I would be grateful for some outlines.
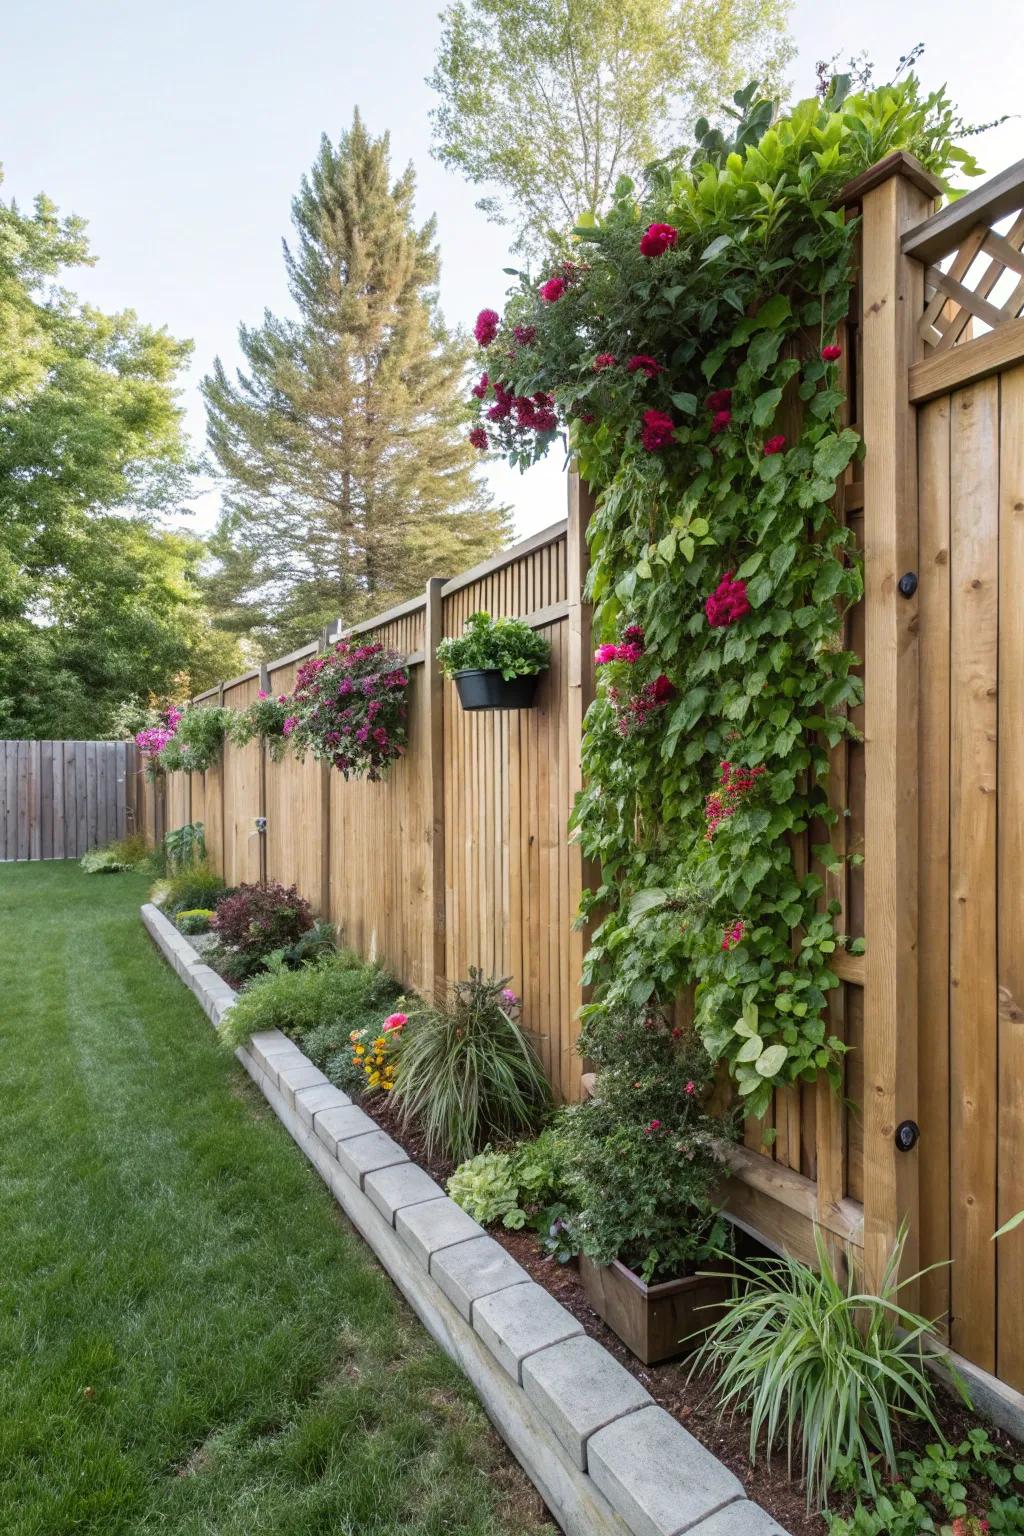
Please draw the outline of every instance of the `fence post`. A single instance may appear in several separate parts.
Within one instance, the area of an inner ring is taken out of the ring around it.
[[[427,849],[427,902],[428,918],[424,956],[425,990],[427,997],[433,999],[444,985],[446,977],[446,887],[444,777],[444,718],[443,675],[435,653],[443,635],[442,590],[445,578],[433,577],[427,581],[425,595],[423,697],[421,703],[421,719],[427,746],[422,756],[423,792]]]
[[[320,918],[329,921],[331,910],[331,783],[332,763],[325,759],[320,764],[320,819],[321,845]],[[324,625],[319,635],[319,649],[325,652],[330,648],[333,625]]]
[[[267,813],[267,747],[266,740],[260,737],[258,815],[265,820]],[[259,853],[259,879],[262,884],[267,881],[267,836],[264,830],[259,833],[258,849]],[[265,662],[261,662],[259,666],[258,690],[269,694],[270,686],[269,670]]]
[[[568,617],[567,700],[569,761],[568,790],[569,814],[583,785],[582,756],[583,721],[594,694],[592,608],[582,597],[588,569],[587,527],[594,508],[594,496],[573,465],[568,482],[567,573]],[[587,930],[571,927],[569,935],[569,1002],[572,1016],[562,1063],[561,1080],[574,1100],[580,1097],[581,1064],[572,1055],[578,1032],[577,1015],[587,996],[582,981],[582,967],[588,943]],[[585,859],[578,841],[571,840],[568,847],[570,917],[575,915],[584,890],[593,883],[592,861]]]
[[[918,1068],[917,886],[918,882],[918,602],[900,592],[899,578],[918,569],[918,518],[916,413],[908,398],[908,369],[923,350],[917,329],[924,303],[922,266],[901,254],[901,235],[931,214],[939,185],[910,156],[893,156],[863,178],[862,336],[865,463],[865,827],[864,1232],[865,1286],[876,1290],[901,1222],[909,1223],[904,1273],[918,1269],[920,1147],[900,1151],[895,1138],[900,1123],[918,1120]],[[914,1307],[917,1296],[904,1292],[904,1304]]]

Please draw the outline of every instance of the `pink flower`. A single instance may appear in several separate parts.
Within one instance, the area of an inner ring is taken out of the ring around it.
[[[609,643],[605,643],[598,647],[595,652],[595,664],[599,666],[608,664],[618,659],[618,648],[615,644]]]
[[[483,399],[487,392],[489,385],[489,378],[488,374],[485,370],[481,375],[479,382],[473,387],[471,392],[476,399]]]
[[[400,1030],[408,1023],[408,1016],[400,1012],[396,1012],[391,1015],[384,1021],[383,1028],[383,1032],[391,1032]]]
[[[772,456],[784,451],[786,444],[786,440],[785,436],[780,434],[770,438],[765,442],[763,450],[764,456]]]
[[[728,429],[732,419],[731,411],[727,409],[721,409],[715,413],[712,420],[711,429],[712,433],[717,435]]]
[[[842,355],[842,347],[834,343],[823,348],[821,352],[822,359],[828,362],[833,362],[838,360]]]
[[[292,734],[299,723],[297,717],[288,716],[284,721],[282,727],[282,734],[287,737]]]
[[[644,449],[649,452],[660,452],[671,443],[675,428],[672,417],[666,413],[655,409],[650,409],[644,412],[641,439]]]
[[[745,925],[742,920],[738,920],[724,931],[721,947],[723,951],[727,952],[738,945],[743,939],[745,932]]]
[[[633,374],[642,370],[648,379],[654,378],[664,370],[663,366],[652,357],[644,354],[637,354],[630,358],[626,365],[628,373]]]
[[[502,1000],[508,1008],[516,1007],[519,1002],[519,998],[512,989],[506,988],[501,991]]]
[[[645,642],[645,633],[643,627],[635,623],[624,628],[622,635],[623,640],[630,644],[638,646],[643,649]]]
[[[564,278],[558,277],[551,277],[540,286],[539,293],[542,300],[547,303],[553,303],[558,301],[566,291],[567,284]]]
[[[641,238],[639,247],[642,255],[648,258],[660,257],[667,250],[675,246],[678,239],[678,230],[670,225],[662,223],[652,223]]]
[[[661,1121],[657,1119],[653,1119],[645,1128],[644,1134],[649,1135],[661,1128]]]
[[[486,451],[489,446],[489,442],[486,430],[483,426],[478,425],[472,428],[469,434],[469,443],[480,451]]]
[[[483,309],[478,314],[474,328],[474,335],[479,345],[485,348],[493,342],[497,334],[500,322],[500,317],[497,312],[491,309]]]
[[[710,627],[725,627],[734,623],[747,614],[750,610],[745,581],[741,579],[733,580],[733,571],[726,572],[715,591],[706,600],[705,609]]]
[[[597,355],[594,360],[592,367],[594,371],[601,371],[614,366],[617,361],[613,353],[605,352]]]
[[[675,690],[671,680],[664,674],[660,674],[652,683],[653,697],[656,704],[663,704],[673,697]]]
[[[696,1092],[696,1084],[691,1080],[685,1084],[683,1092],[690,1097]]]
[[[536,337],[536,327],[532,325],[518,325],[513,328],[513,335],[516,343],[522,346],[527,346],[532,344]]]
[[[262,701],[268,698],[268,691],[261,689],[258,692],[258,699]]]
[[[707,409],[714,413],[730,407],[732,392],[731,388],[721,388],[709,394],[705,402]]]

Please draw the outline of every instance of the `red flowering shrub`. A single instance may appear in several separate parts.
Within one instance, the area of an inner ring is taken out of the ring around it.
[[[299,669],[289,704],[292,711],[290,736],[300,755],[309,749],[317,759],[327,759],[344,774],[379,779],[393,760],[402,755],[405,749],[408,677],[402,656],[377,644],[356,645],[344,639],[325,655],[314,656]]]
[[[631,374],[641,371],[650,379],[654,378],[660,373],[665,371],[662,365],[652,357],[645,354],[637,354],[630,358],[626,365],[627,372]]]
[[[549,279],[542,284],[539,290],[541,299],[546,303],[553,303],[558,301],[566,291],[567,283],[564,278],[555,276]]]
[[[480,347],[486,347],[490,345],[497,335],[500,322],[500,317],[497,312],[491,309],[484,309],[478,313],[474,328],[474,335]]]
[[[649,409],[643,413],[641,439],[644,449],[649,452],[660,452],[672,442],[675,426],[671,415],[656,409]]]
[[[472,427],[469,433],[469,440],[472,445],[482,451],[486,451],[489,446],[489,442],[486,429],[479,425]]]
[[[731,405],[732,393],[731,388],[720,388],[709,394],[705,402],[707,409],[713,413],[729,409]]]
[[[766,441],[763,448],[763,452],[765,456],[772,456],[783,451],[786,445],[786,438],[782,434],[773,436]]]
[[[593,365],[593,370],[597,372],[602,371],[608,368],[615,366],[616,360],[615,355],[609,352],[605,352],[597,355],[594,360]]]
[[[210,926],[222,943],[247,955],[265,955],[275,950],[295,944],[302,935],[314,926],[313,914],[307,901],[300,895],[296,886],[285,887],[277,882],[242,884],[218,902]]]
[[[750,769],[736,766],[727,761],[720,763],[721,787],[706,796],[705,815],[707,826],[705,836],[708,841],[712,840],[721,822],[732,817],[739,808],[741,802],[755,787],[759,779],[767,772],[763,764]]]
[[[707,597],[705,607],[709,627],[725,627],[732,624],[749,613],[750,609],[745,581],[741,579],[733,580],[733,571],[727,571],[719,583],[714,593]]]
[[[675,246],[678,239],[678,232],[676,228],[668,224],[662,223],[652,223],[641,238],[639,247],[642,255],[648,258],[654,258],[662,255],[667,250]]]
[[[516,325],[513,329],[513,337],[518,346],[529,346],[535,341],[537,333],[536,327],[532,325]]]
[[[722,409],[714,413],[712,421],[711,428],[712,434],[717,435],[727,430],[731,423],[732,419],[731,412],[727,409]]]

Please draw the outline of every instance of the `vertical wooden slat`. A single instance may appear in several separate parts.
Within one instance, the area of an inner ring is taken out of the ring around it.
[[[97,743],[93,741],[84,742],[86,805],[86,846],[90,849],[98,846],[99,838],[97,755]]]
[[[446,913],[447,909],[445,728],[444,677],[435,655],[444,633],[442,588],[443,578],[431,578],[426,585],[424,621],[424,644],[425,660],[420,681],[421,697],[420,715],[425,738],[419,748],[421,764],[421,789],[427,847],[426,860],[427,918],[423,962],[427,995],[434,998],[443,988],[446,975]]]
[[[18,746],[17,795],[17,852],[16,857],[20,860],[27,860],[30,856],[30,754],[31,742],[21,741]]]
[[[863,203],[863,327],[865,478],[866,736],[867,811],[865,869],[866,961],[865,1106],[865,1269],[868,1288],[877,1288],[901,1223],[907,1221],[906,1273],[917,1271],[919,1150],[900,1151],[894,1139],[898,1123],[917,1119],[917,681],[917,602],[898,591],[899,577],[918,567],[916,421],[908,400],[908,370],[921,348],[916,325],[923,303],[923,270],[900,252],[900,235],[928,215],[932,200],[898,170],[866,194]],[[916,1288],[904,1292],[906,1304],[915,1305]]]
[[[586,531],[595,506],[592,492],[573,467],[568,484],[568,525],[566,543],[566,583],[569,607],[567,639],[566,709],[568,757],[566,816],[570,814],[583,786],[581,754],[584,718],[594,695],[594,650],[591,606],[583,597],[589,563]],[[585,859],[577,840],[567,846],[567,911],[563,918],[568,958],[568,984],[565,1025],[567,1049],[574,1052],[579,1032],[578,1014],[588,995],[582,981],[583,962],[589,942],[587,932],[572,925],[584,892],[596,881],[592,862]],[[580,1062],[563,1061],[563,1074],[570,1098],[579,1098]]]
[[[52,838],[52,858],[65,859],[65,827],[64,742],[56,741],[51,744],[53,749],[51,767],[52,777],[53,813]]]
[[[951,643],[950,968],[951,1142],[956,1151],[952,1164],[952,1346],[989,1371],[995,1364],[995,1249],[990,1239],[996,1225],[996,1119],[992,1108],[997,1076],[996,975],[996,727],[999,471],[998,380],[989,380],[952,396],[955,449],[950,466],[951,592]]]
[[[928,1318],[941,1318],[944,1330],[950,1301],[950,1272],[946,1261],[950,1253],[949,1028],[949,865],[950,613],[950,408],[947,398],[926,406],[918,415],[919,472],[920,592],[919,598],[921,679],[919,729],[921,769],[918,806],[920,859],[918,984],[920,1001],[919,1106],[924,1170],[920,1194],[921,1266],[936,1265],[921,1280],[921,1309]]]
[[[998,1186],[997,1219],[1000,1225],[1024,1207],[1024,934],[1022,930],[1021,878],[1024,873],[1024,623],[1021,616],[1021,596],[1024,591],[1024,369],[1022,365],[1003,375],[1001,382],[999,577],[998,824]],[[996,1245],[998,1283],[997,1370],[1000,1377],[1019,1390],[1024,1390],[1024,1244],[1019,1230]]]

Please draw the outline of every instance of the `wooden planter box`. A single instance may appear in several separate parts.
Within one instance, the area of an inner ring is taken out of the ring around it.
[[[584,1290],[591,1305],[611,1329],[644,1364],[651,1364],[694,1351],[700,1341],[689,1336],[717,1321],[730,1291],[729,1279],[698,1275],[647,1285],[618,1259],[608,1266],[598,1266],[582,1254],[578,1262]]]

